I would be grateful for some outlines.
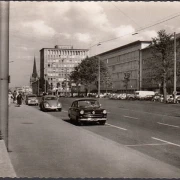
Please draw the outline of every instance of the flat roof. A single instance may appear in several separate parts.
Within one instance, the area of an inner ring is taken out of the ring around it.
[[[137,40],[139,41],[135,41],[131,43],[121,46],[117,48],[112,49],[108,51],[106,51],[102,53],[98,54],[99,55],[104,55],[109,53],[112,52],[119,50],[120,50],[129,46],[136,45],[134,44],[147,43],[151,43],[151,41],[143,41]]]
[[[71,49],[68,49],[64,48],[66,49],[56,48],[43,48],[39,51],[41,51],[45,49],[49,49],[52,50],[50,49],[55,50],[84,50],[88,51],[90,49],[73,49],[75,48]]]

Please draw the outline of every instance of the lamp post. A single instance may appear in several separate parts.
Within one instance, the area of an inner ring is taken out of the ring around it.
[[[176,77],[176,34],[174,31],[174,94],[173,92],[174,96],[174,103],[176,103],[176,92],[177,94],[176,89],[176,80],[177,82]]]
[[[45,94],[47,92],[47,88],[46,79],[46,74],[44,75],[45,79],[44,77],[45,81]]]
[[[98,56],[97,55],[98,59],[98,96],[100,99],[100,57]],[[102,44],[98,43],[97,46],[100,46]]]

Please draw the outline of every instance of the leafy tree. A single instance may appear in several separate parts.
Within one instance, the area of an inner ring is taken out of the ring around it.
[[[76,67],[75,67],[74,71],[71,72],[70,79],[77,84],[82,84],[84,85],[86,89],[86,94],[89,90],[89,88],[91,84],[96,84],[97,86],[98,79],[98,75],[99,63],[100,61],[100,71],[101,83],[104,83],[107,79],[107,71],[108,71],[107,67],[104,62],[103,62],[97,57],[93,57],[89,58],[87,57],[86,59],[82,60],[82,62]]]
[[[148,79],[152,82],[159,82],[160,85],[161,83],[163,87],[164,101],[166,101],[167,97],[167,84],[172,82],[174,74],[173,72],[173,68],[174,60],[173,62],[174,55],[173,57],[174,50],[172,36],[173,38],[173,34],[167,34],[165,30],[161,30],[158,32],[158,36],[154,38],[152,38],[152,42],[150,46],[151,47],[152,57],[153,58],[150,58],[147,65],[150,67],[149,76],[150,78]]]
[[[124,73],[124,81],[123,79],[124,86],[126,90],[126,94],[127,94],[128,84],[130,80],[130,74],[131,73],[128,72]]]

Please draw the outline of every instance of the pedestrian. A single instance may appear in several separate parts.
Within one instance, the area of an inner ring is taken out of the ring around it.
[[[19,107],[22,103],[23,98],[21,93],[19,93],[17,97],[17,104]]]
[[[9,92],[8,95],[8,103],[9,107],[11,103],[11,99],[13,99],[13,96],[11,92]]]
[[[13,95],[13,103],[15,103],[17,94],[16,90],[14,90]]]

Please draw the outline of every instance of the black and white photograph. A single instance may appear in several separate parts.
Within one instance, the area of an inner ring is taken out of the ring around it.
[[[33,178],[37,177],[42,178],[180,178],[180,2],[158,1],[61,1],[0,1],[0,177],[22,178],[24,177]]]

